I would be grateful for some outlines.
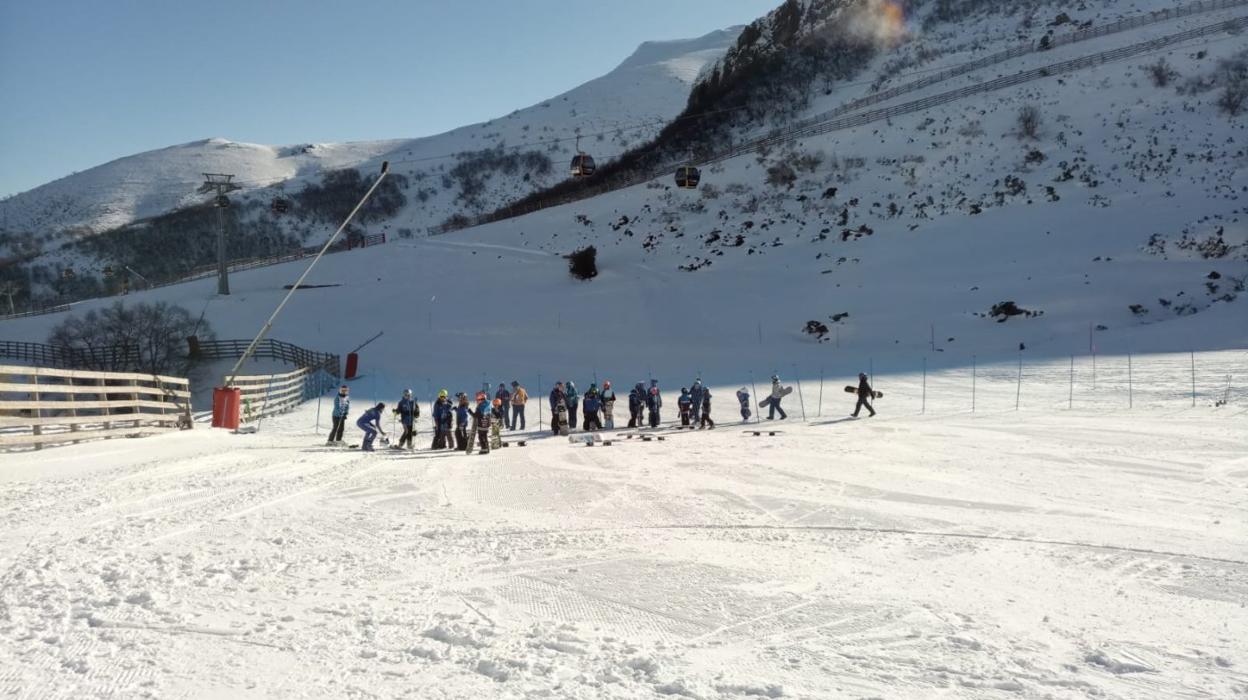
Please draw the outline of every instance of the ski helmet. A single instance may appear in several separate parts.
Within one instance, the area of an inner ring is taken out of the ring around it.
[[[379,411],[384,410],[386,404],[378,402],[380,403],[376,404],[375,409]]]
[[[519,382],[514,380],[511,383],[511,387],[515,388],[519,387]]]
[[[605,380],[603,384],[604,391],[606,389],[610,389],[612,385],[610,380]]]
[[[481,391],[476,394],[476,400],[479,402],[485,401],[487,397],[486,393],[483,391]]]
[[[413,394],[411,389],[405,389],[403,393],[403,397],[406,398],[411,398]]]
[[[771,381],[775,382],[779,382],[780,380],[778,376],[773,374],[771,377]]]
[[[349,392],[349,387],[346,385],[342,385],[339,390],[339,394],[344,394]]]
[[[448,396],[448,390],[444,389],[441,389],[438,395],[439,398],[447,398]]]
[[[859,376],[860,379],[867,379],[867,375],[864,373],[860,373]]]

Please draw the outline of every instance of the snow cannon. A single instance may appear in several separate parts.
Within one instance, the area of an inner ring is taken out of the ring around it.
[[[240,423],[241,389],[234,387],[214,387],[213,394],[212,427],[238,430]]]

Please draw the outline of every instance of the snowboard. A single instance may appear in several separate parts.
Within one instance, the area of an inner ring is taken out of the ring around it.
[[[491,449],[501,449],[502,445],[500,427],[497,421],[492,423],[490,430],[490,437],[489,442]]]
[[[759,402],[759,408],[767,408],[771,404],[772,398],[770,395]],[[783,387],[781,391],[782,397],[790,395],[793,391],[793,387],[789,386],[787,387]]]
[[[568,411],[566,405],[561,404],[556,409],[556,420],[558,421],[559,429],[559,434],[562,436],[568,436],[570,432]]]
[[[846,386],[844,389],[845,392],[851,394],[857,394],[858,390],[857,387],[851,386]],[[881,398],[884,396],[883,392],[873,391],[872,394],[872,398],[877,399]]]

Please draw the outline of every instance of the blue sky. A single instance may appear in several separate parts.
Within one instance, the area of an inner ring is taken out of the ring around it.
[[[208,137],[263,143],[346,141],[423,136],[498,116],[564,91],[611,70],[642,41],[692,37],[762,16],[781,0],[487,0],[357,1],[299,0],[191,2],[187,0],[0,0],[0,197],[122,156]]]

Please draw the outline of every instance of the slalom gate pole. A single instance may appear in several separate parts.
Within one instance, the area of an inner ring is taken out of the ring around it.
[[[1133,366],[1131,353],[1128,353],[1128,387],[1129,409],[1133,409]]]
[[[923,369],[922,392],[921,414],[925,414],[926,402],[926,393],[927,371],[927,358],[923,357]]]
[[[1073,391],[1074,369],[1074,355],[1071,355],[1070,370],[1069,377],[1070,375],[1069,387],[1068,406],[1068,410],[1073,410]]]
[[[256,347],[269,331],[278,316],[317,263],[329,249],[338,237],[375,191],[388,174],[389,166],[388,161],[383,161],[380,175],[335,232],[324,245],[290,289],[232,369],[226,386],[231,386],[237,377],[239,369],[243,364],[254,352]]]
[[[1021,398],[1021,385],[1022,363],[1022,351],[1019,352],[1018,373],[1016,399],[1016,411],[1020,410]]]
[[[972,403],[971,412],[974,413],[976,409],[976,386],[977,374],[976,357],[974,354],[972,357]]]
[[[1194,349],[1193,351],[1189,351],[1191,360],[1191,376],[1192,398],[1192,407],[1196,407],[1196,380],[1194,356]]]
[[[792,367],[794,372],[794,376],[797,383],[799,395],[799,402],[801,409],[804,423],[807,419],[804,404],[804,398],[800,378],[795,363]]]
[[[821,417],[822,413],[822,401],[823,397],[824,377],[824,368],[821,366],[820,375],[819,402],[817,413],[817,417]]]
[[[755,381],[751,372],[750,377],[751,387],[754,392],[752,399],[754,403],[754,412],[756,423],[761,423],[761,408],[757,407],[759,402]]]

